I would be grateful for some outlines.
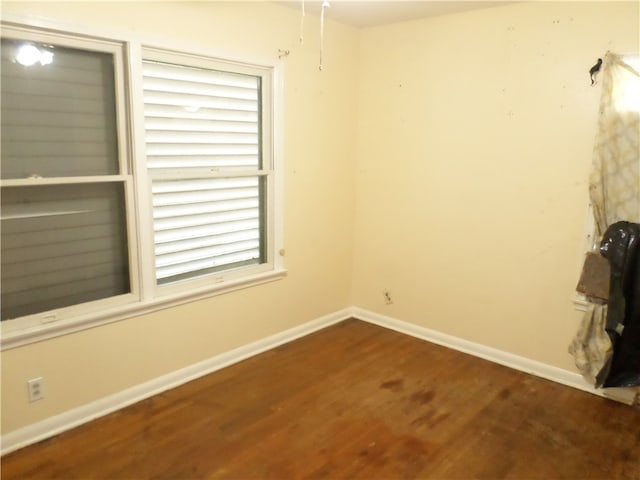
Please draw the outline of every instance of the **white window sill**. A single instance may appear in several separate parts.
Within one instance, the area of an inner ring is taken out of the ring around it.
[[[224,283],[172,295],[165,296],[144,302],[137,302],[89,313],[28,326],[12,325],[10,320],[4,321],[0,330],[0,350],[6,350],[18,347],[114,322],[195,301],[242,289],[282,279],[288,272],[284,269],[278,269],[241,279],[231,280]]]

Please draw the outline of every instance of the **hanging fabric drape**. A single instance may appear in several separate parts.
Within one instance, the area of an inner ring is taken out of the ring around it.
[[[602,89],[598,128],[593,156],[593,167],[590,179],[589,192],[594,215],[597,237],[601,238],[608,226],[619,221],[640,222],[640,74],[614,53],[606,53],[601,70]],[[590,303],[577,333],[569,348],[579,370],[588,381],[598,387],[603,385],[608,374],[613,354],[613,346],[606,332],[607,305]]]
[[[608,53],[604,59],[599,126],[594,151],[593,168],[590,180],[590,197],[592,203],[598,237],[602,235],[609,225],[622,220],[636,222],[640,221],[640,91],[640,74],[614,54]]]
[[[613,355],[604,379],[603,387],[625,387],[640,386],[640,223],[621,221],[613,224],[605,231],[600,248],[601,254],[608,260],[611,270],[609,296],[608,295],[606,330],[613,346]]]

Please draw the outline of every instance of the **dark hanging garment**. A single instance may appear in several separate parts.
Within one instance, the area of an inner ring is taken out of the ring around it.
[[[611,273],[606,330],[613,345],[613,356],[603,386],[608,387],[627,387],[640,386],[640,224],[621,221],[613,224],[606,230],[600,248],[601,254],[609,261]]]

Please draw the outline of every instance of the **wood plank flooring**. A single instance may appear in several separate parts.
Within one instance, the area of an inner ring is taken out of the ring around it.
[[[9,454],[2,459],[2,479],[60,478],[65,479],[412,479],[640,479],[640,410],[547,381],[354,319],[346,321],[242,362],[28,448]]]

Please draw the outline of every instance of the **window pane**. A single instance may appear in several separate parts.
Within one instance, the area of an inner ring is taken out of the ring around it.
[[[9,39],[1,39],[1,80],[2,178],[54,177],[104,175],[119,173],[116,125],[114,63],[113,54],[88,51]]]
[[[152,186],[156,253],[156,274],[159,285],[247,265],[264,263],[264,216],[262,212],[264,178],[250,177],[163,181],[155,181]]]
[[[266,259],[265,213],[266,209],[265,180],[259,173],[262,163],[262,76],[156,61],[144,60],[143,67],[147,166],[153,177],[152,188],[157,283],[161,285],[245,266],[264,263]],[[223,172],[224,177],[216,177],[217,172]],[[247,177],[247,170],[256,173]]]
[[[2,302],[2,320],[18,317],[130,292],[123,184],[118,183],[105,184],[19,187],[2,188],[1,260]]]
[[[219,71],[150,61],[145,61],[143,65],[147,165],[149,169],[190,168],[241,169],[259,169],[261,164],[260,138],[261,134],[261,82],[258,76]]]

